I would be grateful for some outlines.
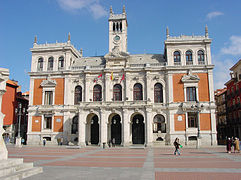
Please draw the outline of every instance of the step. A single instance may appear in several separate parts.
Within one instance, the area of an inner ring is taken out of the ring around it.
[[[0,180],[17,180],[22,179],[38,174],[43,172],[43,171],[42,167],[33,167],[29,169],[20,170],[12,174],[5,177],[1,177]]]
[[[28,169],[32,168],[33,167],[33,163],[20,163],[22,164],[17,164],[12,166],[8,166],[3,168],[0,168],[0,177],[6,176],[14,173],[21,170]]]
[[[12,158],[5,160],[1,160],[0,163],[0,169],[7,167],[14,166],[20,164],[24,163],[23,162],[23,159],[21,158]]]
[[[70,145],[65,147],[67,148],[65,149],[81,149],[81,146],[77,146]]]
[[[143,144],[139,145],[132,145],[128,147],[131,149],[145,149],[145,145],[141,145]]]

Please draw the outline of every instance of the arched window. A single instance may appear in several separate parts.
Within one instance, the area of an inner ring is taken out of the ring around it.
[[[122,89],[121,85],[117,84],[115,86],[114,84],[113,91],[113,100],[116,101],[122,101]]]
[[[78,116],[75,116],[72,120],[71,134],[75,134],[78,133]]]
[[[203,50],[199,50],[198,53],[198,64],[204,64],[204,59],[205,61],[204,54]]]
[[[113,23],[113,31],[115,31],[115,23]]]
[[[75,105],[82,101],[82,87],[80,86],[76,86],[75,91],[75,96],[74,103]]]
[[[53,70],[53,66],[54,58],[53,57],[49,57],[48,62],[48,70]]]
[[[192,53],[189,49],[187,52],[186,50],[186,64],[189,65],[193,64]]]
[[[62,56],[60,58],[59,56],[58,66],[59,71],[60,70],[64,68],[64,57]]]
[[[116,30],[119,31],[119,23],[117,21],[116,26]]]
[[[173,54],[174,58],[174,65],[181,65],[181,59],[180,52],[179,51],[175,51]]]
[[[165,118],[163,115],[159,114],[158,114],[154,117],[153,132],[154,133],[158,133],[156,132],[161,131],[161,133],[166,133],[166,129]]]
[[[43,71],[43,58],[41,56],[38,60],[37,70],[39,71]]]
[[[157,103],[163,103],[163,88],[161,84],[160,83],[156,83],[158,84],[155,84],[154,89],[154,102]]]
[[[102,87],[99,85],[95,85],[93,89],[93,101],[101,101],[102,99]]]
[[[120,22],[120,30],[122,33],[122,22]]]
[[[136,100],[143,100],[143,94],[142,85],[138,83],[134,85],[133,99]]]

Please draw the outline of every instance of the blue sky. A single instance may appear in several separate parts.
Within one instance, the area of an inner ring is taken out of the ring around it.
[[[105,55],[108,50],[108,21],[109,9],[111,4],[115,13],[122,13],[122,5],[126,6],[128,22],[128,50],[131,54],[154,53],[163,53],[166,27],[168,26],[172,36],[185,35],[204,35],[205,24],[208,24],[209,36],[213,39],[212,46],[212,61],[215,66],[214,73],[214,79],[215,89],[224,87],[224,83],[229,79],[229,68],[241,58],[241,0],[204,0],[200,1],[192,0],[172,0],[168,1],[162,0],[61,0],[1,0],[0,5],[0,67],[2,67],[10,69],[10,79],[16,79],[22,87],[22,91],[27,91],[29,87],[29,78],[28,74],[31,64],[31,55],[30,48],[32,48],[35,34],[37,35],[38,43],[43,43],[66,42],[68,33],[71,32],[71,43],[78,49],[83,48],[83,52],[84,56]]]

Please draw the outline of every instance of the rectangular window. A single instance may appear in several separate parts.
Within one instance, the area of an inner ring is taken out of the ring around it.
[[[196,87],[187,87],[186,92],[187,97],[187,101],[196,101],[197,100],[196,95]]]
[[[44,127],[42,128],[47,129],[52,129],[52,115],[45,115],[44,118]]]
[[[53,92],[51,91],[45,91],[45,97],[44,104],[47,105],[52,105],[53,103]]]
[[[191,128],[189,127],[194,128],[198,127],[197,126],[197,115],[199,114],[196,114],[198,113],[188,112],[188,127]]]

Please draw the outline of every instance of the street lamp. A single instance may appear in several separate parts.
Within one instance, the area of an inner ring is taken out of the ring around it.
[[[16,145],[17,147],[21,147],[21,138],[20,134],[21,130],[21,117],[23,113],[22,112],[22,105],[20,102],[18,105],[18,108],[15,109],[15,113],[17,114],[18,120],[18,132],[17,130],[18,134],[18,135],[16,139]],[[23,112],[25,112],[25,108],[23,108]]]
[[[200,105],[199,101],[196,101],[196,105],[192,105],[191,108],[193,111],[197,113],[197,140],[196,147],[197,149],[200,148],[200,141],[201,137],[200,132],[200,119],[199,115],[200,117],[200,112],[203,110],[204,106],[203,104]]]

